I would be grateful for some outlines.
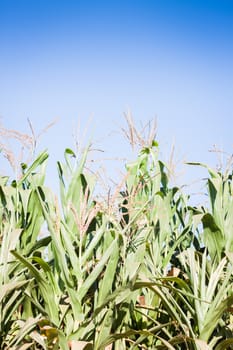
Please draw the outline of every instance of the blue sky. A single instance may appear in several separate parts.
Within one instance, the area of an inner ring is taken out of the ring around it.
[[[51,154],[51,163],[57,159],[61,159],[64,148],[73,146],[72,134],[79,123],[82,131],[91,117],[88,131],[96,146],[105,150],[103,158],[123,157],[128,154],[126,144],[119,132],[120,128],[124,123],[123,113],[131,110],[137,124],[144,123],[156,117],[158,125],[158,138],[163,158],[168,157],[170,147],[174,142],[176,148],[177,160],[198,161],[207,162],[214,166],[217,157],[208,151],[215,145],[232,155],[233,141],[233,4],[231,0],[190,1],[166,0],[83,1],[79,0],[36,0],[0,0],[0,112],[1,120],[5,127],[16,129],[23,132],[29,131],[26,118],[30,118],[35,130],[39,131],[51,121],[58,117],[57,124],[41,138],[40,149],[48,148]],[[107,162],[106,167],[111,176],[116,170],[117,166]],[[192,178],[187,169],[187,183]]]

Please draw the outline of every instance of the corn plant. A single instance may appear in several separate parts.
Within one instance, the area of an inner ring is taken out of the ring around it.
[[[34,316],[31,303],[28,297],[29,291],[33,291],[35,283],[34,276],[29,276],[25,270],[19,264],[12,254],[12,251],[18,250],[23,254],[30,256],[35,252],[39,253],[40,249],[47,245],[48,239],[40,238],[41,228],[44,221],[43,215],[39,204],[35,199],[35,188],[43,184],[44,178],[44,165],[48,156],[44,151],[35,161],[28,170],[24,169],[24,173],[21,179],[8,184],[9,179],[5,178],[1,178],[0,194],[1,194],[0,210],[1,223],[0,270],[0,277],[1,295],[0,299],[1,317],[0,324],[1,344],[1,348],[12,348],[21,342],[22,339],[34,330],[40,317],[38,313]],[[43,343],[42,339],[39,340]]]
[[[232,173],[221,174],[208,168],[210,177],[207,182],[210,204],[209,208],[189,206],[189,197],[178,188],[170,186],[166,164],[159,160],[159,145],[153,140],[144,144],[135,161],[127,164],[125,182],[115,194],[106,200],[100,200],[95,194],[97,178],[85,168],[89,147],[80,155],[67,148],[64,154],[64,162],[57,162],[60,191],[59,197],[44,185],[48,152],[41,153],[31,166],[22,165],[22,177],[10,183],[9,178],[0,178],[0,238],[0,348],[12,350],[37,349],[63,350],[88,348],[97,350],[150,349],[166,349],[219,350],[232,348],[232,269],[233,263],[232,240]]]

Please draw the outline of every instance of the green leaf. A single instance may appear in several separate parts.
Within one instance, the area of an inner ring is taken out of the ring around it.
[[[69,148],[66,148],[65,151],[65,153],[70,155],[74,157],[76,157],[75,153],[74,152],[74,151]]]
[[[118,246],[117,239],[115,239],[108,248],[105,252],[101,258],[101,259],[87,278],[82,285],[79,290],[79,296],[80,300],[82,300],[88,291],[89,289],[97,279],[100,274],[105,266],[107,262],[113,253],[117,248]]]
[[[2,303],[3,299],[11,293],[11,292],[17,290],[15,289],[19,289],[29,283],[27,282],[29,281],[25,280],[23,281],[12,281],[2,286],[1,285],[0,294],[0,303]]]
[[[217,225],[212,215],[208,213],[207,212],[204,216],[203,214],[202,221],[204,230],[203,235],[204,233],[204,238],[205,244],[213,260],[216,256],[217,257],[219,262],[221,260],[221,256],[224,245],[224,238],[223,234],[221,230]]]
[[[27,259],[22,256],[17,252],[15,251],[11,251],[12,254],[26,267],[27,267],[32,274],[36,281],[39,287],[46,304],[46,310],[51,318],[51,320],[56,326],[59,322],[59,313],[58,306],[56,303],[56,297],[54,294],[54,290],[55,290],[54,286],[53,286],[47,282],[46,277],[45,275],[41,274],[41,271],[40,271],[29,262],[29,259]],[[49,271],[49,269],[48,264],[41,259],[37,257],[33,257],[36,258],[38,262],[42,264],[43,268],[45,271]]]
[[[48,157],[48,153],[45,151],[39,155],[33,163],[27,170],[18,182],[17,186],[18,184],[19,188],[31,174],[35,171],[37,167],[42,165],[47,159]],[[42,185],[42,183],[39,184]]]
[[[98,302],[97,307],[101,305],[109,294],[112,292],[112,288],[114,280],[116,277],[116,271],[119,260],[119,250],[118,246],[115,246],[115,248],[112,253],[110,258],[107,263],[106,269],[104,275],[104,277],[99,286],[98,297]]]

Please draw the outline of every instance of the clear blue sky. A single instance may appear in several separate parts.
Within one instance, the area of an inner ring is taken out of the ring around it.
[[[207,151],[215,144],[230,154],[233,148],[233,0],[131,0],[118,1],[58,0],[0,0],[0,115],[5,126],[25,132],[29,130],[26,119],[30,118],[35,130],[39,131],[52,120],[59,117],[59,121],[41,140],[40,147],[49,149],[53,159],[61,159],[64,147],[73,147],[72,130],[80,121],[81,129],[85,128],[87,120],[92,117],[89,132],[97,146],[105,149],[104,157],[118,156],[123,158],[126,153],[125,144],[118,132],[123,122],[123,113],[130,109],[137,123],[147,121],[156,117],[158,122],[158,137],[162,153],[167,156],[170,145],[175,142],[178,159],[216,163],[216,157]]]

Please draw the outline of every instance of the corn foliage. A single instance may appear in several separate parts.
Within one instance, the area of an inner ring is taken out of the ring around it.
[[[97,350],[152,349],[175,349],[212,350],[231,349],[233,345],[232,323],[233,285],[233,185],[231,171],[223,174],[208,168],[209,177],[206,185],[210,206],[197,208],[189,205],[189,198],[179,188],[170,186],[166,165],[158,159],[158,145],[154,140],[151,145],[142,149],[135,161],[126,165],[127,176],[124,184],[118,193],[106,200],[97,200],[95,194],[96,178],[85,169],[88,148],[79,157],[70,149],[65,150],[64,163],[57,162],[60,187],[59,198],[45,185],[46,165],[48,157],[47,152],[41,153],[30,167],[23,165],[21,179],[11,182],[7,177],[0,178],[0,349],[18,350],[33,349],[93,349]]]

